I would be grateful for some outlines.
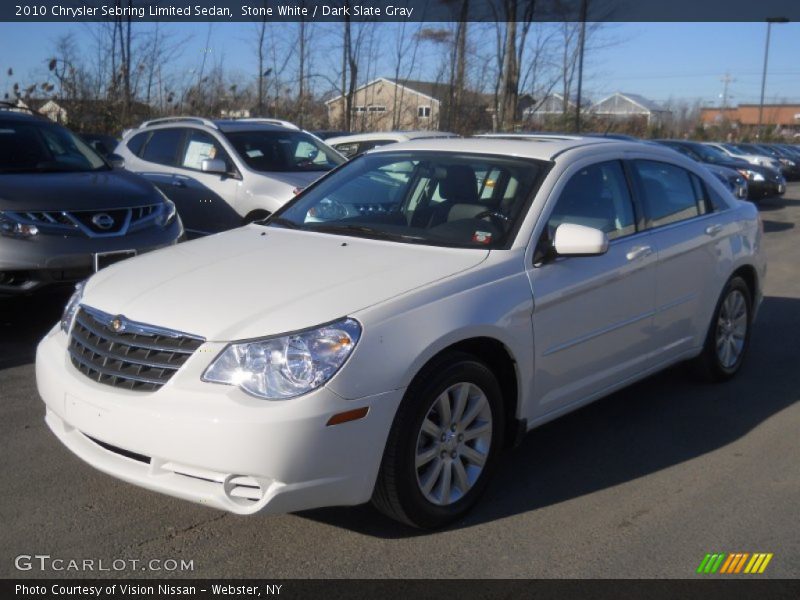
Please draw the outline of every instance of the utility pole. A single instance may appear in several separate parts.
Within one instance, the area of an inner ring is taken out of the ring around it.
[[[726,72],[724,76],[719,80],[723,83],[723,87],[722,100],[721,107],[724,112],[728,107],[728,99],[729,97],[728,92],[729,84],[736,81],[736,79],[731,77],[729,73]]]
[[[583,68],[584,59],[585,37],[587,14],[587,8],[588,0],[582,0],[581,7],[581,16],[580,14],[581,27],[579,41],[579,55],[578,76],[575,121],[575,129],[576,133],[580,133],[581,123],[581,110],[582,90]],[[564,101],[568,103],[568,99]]]
[[[769,47],[770,43],[771,25],[774,23],[785,23],[789,22],[789,19],[785,17],[772,17],[766,19],[767,23],[767,33],[765,45],[764,62],[762,77],[761,90],[758,117],[757,139],[762,139],[763,115],[763,110],[768,59]]]

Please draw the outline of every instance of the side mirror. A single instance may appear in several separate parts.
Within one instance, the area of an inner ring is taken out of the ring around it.
[[[572,223],[565,223],[558,226],[554,236],[553,247],[557,255],[568,256],[595,256],[605,254],[608,249],[608,238],[605,232],[594,228]]]
[[[227,166],[224,160],[215,158],[208,158],[202,160],[201,165],[201,171],[206,173],[223,174],[227,174]]]
[[[110,165],[115,168],[120,168],[124,167],[124,163],[125,163],[124,159],[121,155],[114,153],[110,153],[106,158]]]

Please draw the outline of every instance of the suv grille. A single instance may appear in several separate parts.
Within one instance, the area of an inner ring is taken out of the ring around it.
[[[199,337],[130,321],[87,307],[81,307],[76,315],[70,336],[69,352],[72,363],[79,371],[95,381],[116,387],[139,391],[154,391],[163,386],[205,340]]]
[[[108,237],[125,235],[129,230],[149,225],[163,209],[162,205],[155,204],[121,209],[70,211],[38,211],[16,212],[10,213],[15,220],[25,224],[36,225],[44,230],[53,232],[66,231],[80,232],[89,237]]]

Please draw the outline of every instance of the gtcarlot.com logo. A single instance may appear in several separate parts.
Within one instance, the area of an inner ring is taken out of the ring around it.
[[[773,553],[707,553],[696,570],[697,574],[760,574],[764,572],[773,557]]]

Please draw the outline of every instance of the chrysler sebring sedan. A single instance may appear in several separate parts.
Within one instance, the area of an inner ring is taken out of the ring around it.
[[[677,362],[688,361],[695,373],[711,381],[732,378],[743,365],[766,271],[760,222],[754,205],[738,200],[702,166],[664,147],[601,138],[535,139],[418,140],[367,152],[314,183],[268,220],[122,262],[99,272],[76,290],[60,321],[39,345],[36,366],[38,389],[46,405],[46,423],[65,446],[95,468],[145,488],[240,514],[285,512],[370,501],[394,519],[422,528],[440,527],[465,514],[475,503],[502,459],[503,447],[516,443],[527,431]]]

